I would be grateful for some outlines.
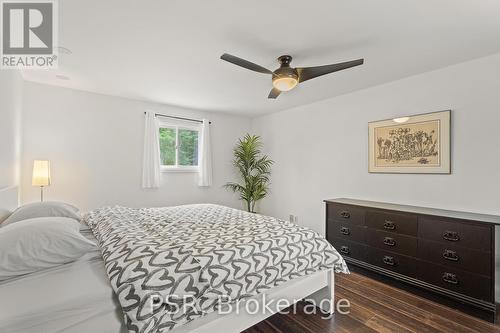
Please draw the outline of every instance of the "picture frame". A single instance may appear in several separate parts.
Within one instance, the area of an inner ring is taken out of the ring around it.
[[[441,111],[370,122],[368,123],[369,133],[368,149],[369,173],[402,173],[413,174],[417,173],[428,174],[451,174],[451,110]]]

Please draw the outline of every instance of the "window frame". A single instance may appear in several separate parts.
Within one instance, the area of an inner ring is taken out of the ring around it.
[[[199,162],[200,146],[201,124],[187,124],[181,123],[177,121],[171,121],[159,119],[158,124],[158,131],[163,128],[171,129],[175,129],[175,165],[166,165],[160,164],[160,172],[199,172]],[[198,134],[198,166],[187,166],[179,165],[179,130],[187,130],[196,131]]]

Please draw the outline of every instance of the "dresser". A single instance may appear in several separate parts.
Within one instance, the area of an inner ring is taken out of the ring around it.
[[[343,256],[348,264],[356,266],[402,283],[467,305],[485,313],[482,317],[491,321],[495,319],[495,225],[500,225],[500,216],[495,216],[383,203],[350,199],[326,199],[326,237]]]

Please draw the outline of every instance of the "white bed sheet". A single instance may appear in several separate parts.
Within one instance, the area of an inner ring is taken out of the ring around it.
[[[11,280],[5,281],[0,284],[0,333],[53,333],[60,332],[81,333],[96,332],[111,333],[127,332],[123,324],[121,309],[107,278],[99,252],[97,250],[89,253],[76,262],[31,274]]]
[[[123,322],[123,314],[117,298],[109,282],[99,250],[96,249],[75,262],[13,279],[0,282],[0,333],[129,333]],[[225,326],[226,332],[234,332],[231,325],[241,326],[240,321],[250,320],[250,316],[229,315],[225,324],[219,321],[223,316],[213,312],[202,318],[190,322],[171,331],[173,333],[187,333],[192,331],[213,333],[219,325]],[[288,288],[298,283],[302,291],[304,281],[308,278],[319,278],[326,272],[318,272],[312,277],[305,277],[294,280],[272,289],[268,295],[285,291],[287,296],[298,298]],[[82,234],[95,241],[89,230],[82,230]],[[317,288],[323,287],[321,281],[313,284]],[[308,295],[314,291],[312,289],[305,293]],[[264,320],[264,316],[257,321]]]

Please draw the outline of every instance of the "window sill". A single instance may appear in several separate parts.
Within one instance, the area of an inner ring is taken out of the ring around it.
[[[184,168],[168,167],[164,167],[162,166],[160,171],[163,173],[195,173],[199,172],[199,168]]]

